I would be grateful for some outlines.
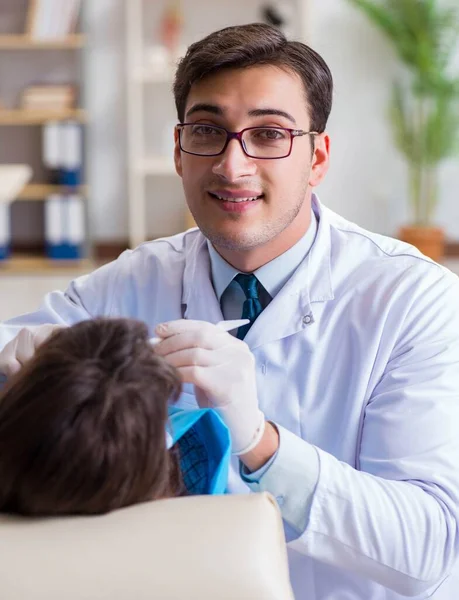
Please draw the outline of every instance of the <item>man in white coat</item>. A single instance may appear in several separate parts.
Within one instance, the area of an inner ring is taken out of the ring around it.
[[[298,600],[395,600],[405,596],[453,600],[459,593],[453,582],[459,541],[459,278],[404,243],[363,230],[325,208],[312,191],[328,172],[329,138],[325,130],[332,99],[332,77],[322,58],[302,43],[287,42],[279,30],[258,24],[223,29],[192,45],[178,67],[174,89],[179,121],[175,131],[175,162],[190,209],[199,227],[169,238],[147,242],[90,275],[74,280],[65,292],[50,293],[38,311],[12,320],[0,326],[0,370],[8,376],[24,363],[53,328],[102,315],[134,317],[146,321],[152,334],[163,339],[154,349],[179,369],[184,383],[180,407],[215,406],[230,429],[235,457],[229,485],[233,491],[269,490],[277,499],[284,518],[293,587]],[[244,316],[251,322],[233,335],[221,331],[215,323]]]

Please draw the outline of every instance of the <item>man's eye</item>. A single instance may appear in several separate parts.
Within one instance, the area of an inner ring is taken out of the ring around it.
[[[286,138],[286,132],[282,130],[276,129],[261,129],[257,130],[254,130],[254,134],[256,138],[267,140],[280,140]]]
[[[213,127],[206,125],[195,125],[192,129],[192,134],[195,135],[205,136],[222,135],[222,131],[214,127]]]

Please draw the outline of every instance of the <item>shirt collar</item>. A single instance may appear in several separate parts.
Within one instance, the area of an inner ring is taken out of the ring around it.
[[[317,218],[313,210],[311,210],[311,222],[307,231],[301,239],[291,248],[254,272],[257,278],[272,298],[278,293],[311,249],[317,232]],[[207,244],[210,257],[212,278],[213,286],[219,301],[224,292],[239,271],[232,266],[222,257],[218,253],[207,239]]]

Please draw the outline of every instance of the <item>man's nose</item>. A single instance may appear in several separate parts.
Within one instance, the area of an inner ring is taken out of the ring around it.
[[[237,139],[232,139],[229,142],[223,154],[216,157],[216,161],[213,166],[213,172],[218,175],[230,181],[236,180],[242,177],[254,175],[257,168],[256,161],[246,155],[242,147],[241,142]]]

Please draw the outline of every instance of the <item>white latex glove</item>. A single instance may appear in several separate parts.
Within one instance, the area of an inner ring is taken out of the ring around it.
[[[16,337],[11,340],[0,352],[0,373],[4,374],[7,378],[18,372],[25,363],[32,358],[37,348],[57,329],[64,325],[50,324],[36,326],[29,326],[20,330]]]
[[[194,384],[197,401],[201,408],[215,408],[230,431],[233,449],[233,454],[242,455],[253,449],[260,441],[264,431],[265,419],[258,405],[254,357],[246,343],[232,336],[215,325],[203,321],[187,320],[177,320],[159,325],[154,333],[163,340],[154,346],[154,351],[165,358],[167,362],[177,368],[184,383]]]

